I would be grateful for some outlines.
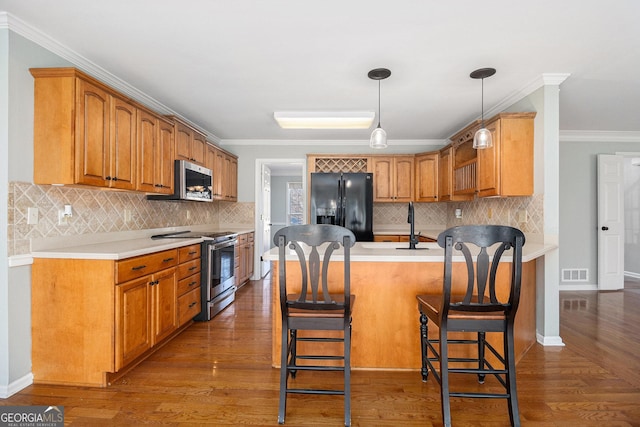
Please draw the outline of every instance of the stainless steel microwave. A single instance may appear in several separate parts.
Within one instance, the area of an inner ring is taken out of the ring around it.
[[[213,201],[212,182],[213,184],[212,172],[210,169],[184,160],[175,160],[174,169],[174,193],[170,195],[148,195],[146,199],[155,200],[175,200],[198,201],[204,201],[209,202]]]

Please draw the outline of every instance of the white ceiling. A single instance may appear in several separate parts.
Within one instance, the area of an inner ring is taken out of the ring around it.
[[[367,78],[368,70],[386,66],[393,74],[381,83],[382,124],[391,140],[442,140],[481,115],[480,81],[468,78],[471,71],[483,67],[495,67],[498,73],[485,81],[485,112],[492,113],[541,86],[544,73],[570,73],[560,88],[560,129],[566,131],[640,131],[640,0],[538,0],[531,2],[507,0],[395,0],[326,0],[315,2],[300,0],[133,0],[87,1],[83,0],[0,0],[0,10],[26,28],[33,29],[198,125],[215,140],[367,140],[370,130],[281,130],[273,120],[273,111],[377,110],[378,83]]]

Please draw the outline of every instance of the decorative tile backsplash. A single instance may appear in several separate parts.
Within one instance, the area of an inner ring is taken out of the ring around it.
[[[543,195],[535,195],[531,197],[486,198],[463,202],[427,203],[415,203],[414,208],[417,224],[424,226],[449,227],[458,225],[479,224],[494,224],[509,225],[520,229],[527,234],[536,234],[542,236],[544,227]],[[407,225],[407,203],[374,203],[374,226],[387,225]],[[462,209],[462,218],[458,219],[455,215],[455,209]]]
[[[146,200],[145,195],[140,193],[102,190],[61,186],[37,185],[21,182],[10,182],[8,206],[8,252],[10,256],[28,254],[31,250],[30,239],[138,230],[205,224],[214,224],[218,226],[254,226],[255,206],[254,202],[215,202],[211,203],[195,202],[175,202]],[[416,224],[441,227],[468,224],[498,224],[511,225],[522,229],[525,233],[543,235],[544,218],[542,194],[531,197],[491,198],[465,202],[431,203],[415,203]],[[374,225],[407,225],[407,203],[374,203]],[[68,221],[68,225],[58,225],[58,212],[63,209],[65,204],[71,204],[74,214]],[[38,208],[38,224],[27,224],[28,208]],[[454,211],[462,208],[462,219],[456,219]]]
[[[233,224],[245,224],[253,226],[253,203],[204,202],[175,202],[147,200],[142,193],[31,184],[22,182],[9,182],[8,217],[8,250],[9,256],[30,253],[30,239],[38,239],[63,236],[115,232],[201,224],[224,224],[219,218],[232,219]],[[68,219],[68,225],[58,225],[58,212],[63,209],[66,203],[72,206],[73,216]],[[27,224],[28,208],[38,208],[38,223],[34,225]]]

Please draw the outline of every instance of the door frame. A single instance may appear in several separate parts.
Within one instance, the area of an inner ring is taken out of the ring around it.
[[[304,191],[304,205],[303,203],[304,214],[303,218],[307,218],[307,162],[306,158],[266,158],[259,158],[255,160],[255,179],[254,188],[255,212],[254,216],[255,226],[254,241],[255,239],[254,251],[254,272],[252,280],[256,280],[260,279],[262,247],[263,247],[263,229],[261,217],[264,214],[261,190],[262,186],[262,170],[263,164],[273,169],[286,164],[293,164],[301,166],[302,183]]]

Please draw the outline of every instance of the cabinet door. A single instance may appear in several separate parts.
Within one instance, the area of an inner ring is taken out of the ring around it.
[[[152,287],[153,339],[153,344],[157,343],[175,331],[177,327],[177,310],[176,312],[177,296],[176,269],[171,268],[153,275]]]
[[[77,88],[76,135],[76,174],[75,183],[99,186],[108,186],[108,181],[104,178],[108,177],[109,160],[109,126],[110,113],[109,102],[109,94],[95,85],[80,79],[76,79]]]
[[[158,187],[156,187],[156,155],[159,135],[158,130],[158,121],[155,116],[141,109],[138,114],[138,126],[137,133],[138,155],[137,184],[136,189],[141,191],[150,192],[156,192]]]
[[[452,194],[452,174],[453,172],[452,153],[453,148],[450,146],[440,151],[439,155],[438,176],[438,186],[439,200],[444,201],[451,200]]]
[[[416,177],[415,181],[416,185],[416,192],[415,201],[422,202],[434,202],[438,201],[438,165],[439,157],[438,153],[432,153],[423,155],[416,156],[415,162],[416,170]]]
[[[137,109],[132,105],[116,97],[111,97],[110,162],[109,173],[106,177],[110,187],[115,188],[131,190],[135,188],[136,184],[136,149]]]
[[[373,159],[374,187],[374,201],[380,202],[381,201],[394,201],[395,194],[393,190],[393,157],[380,157]]]
[[[223,189],[226,188],[225,164],[225,160],[226,156],[222,151],[215,149],[215,166],[213,170],[213,193],[214,199],[219,200],[223,199],[224,197]]]
[[[151,320],[150,316],[151,308],[151,301],[150,286],[151,276],[145,276],[116,286],[116,371],[125,366],[152,346]]]
[[[191,149],[192,143],[192,130],[186,126],[180,123],[176,123],[175,128],[175,158],[179,160],[185,160],[192,161]]]
[[[404,156],[400,157],[396,156],[394,159],[394,180],[395,194],[394,201],[399,202],[405,202],[412,201],[414,196],[414,156]]]
[[[227,179],[227,199],[230,201],[237,201],[237,183],[238,167],[237,158],[230,156],[228,156]]]
[[[174,125],[163,120],[159,120],[159,134],[156,155],[155,153],[156,192],[166,194],[172,194],[174,185]]]
[[[501,135],[500,120],[495,121],[487,124],[487,128],[492,134],[493,145],[489,148],[477,150],[477,184],[478,194],[480,197],[491,196],[496,196],[500,194],[500,181],[501,177],[499,156],[501,151]]]
[[[191,151],[191,160],[205,167],[205,153],[206,143],[204,135],[197,132],[193,132]]]

